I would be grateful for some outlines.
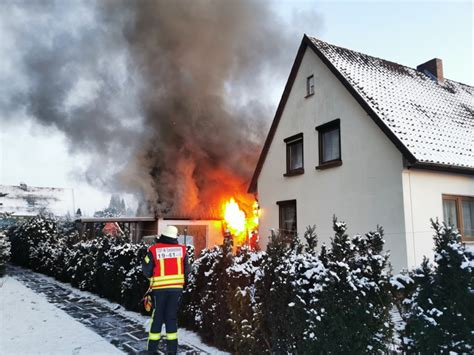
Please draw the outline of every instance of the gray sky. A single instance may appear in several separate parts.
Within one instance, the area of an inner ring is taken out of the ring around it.
[[[290,27],[293,38],[288,53],[287,65],[280,66],[276,82],[272,82],[272,91],[257,95],[254,99],[272,107],[271,112],[275,110],[302,35],[306,33],[331,43],[413,67],[434,57],[443,59],[445,77],[468,84],[473,85],[473,3],[457,1],[434,1],[416,2],[412,1],[374,2],[347,1],[343,2],[295,1],[276,1],[271,4],[289,26],[280,30],[287,31]],[[72,150],[63,133],[52,127],[45,127],[33,122],[24,114],[8,120],[0,116],[0,184],[16,184],[24,182],[30,185],[74,188],[77,207],[90,214],[106,205],[112,191],[99,191],[84,181],[87,168],[94,159],[94,150]],[[20,75],[16,76],[12,58],[10,65],[5,61],[0,62],[0,82],[0,86],[21,85],[22,79]],[[0,57],[7,58],[11,52],[6,41],[12,36],[1,24],[10,14],[0,11]],[[8,18],[9,23],[14,23],[17,30],[29,24],[28,18]],[[72,100],[86,100],[90,88],[86,84],[84,90],[79,88]],[[74,21],[90,21],[87,17],[78,16]],[[273,118],[270,114],[266,121],[267,127]],[[127,195],[127,200],[132,204],[133,196]],[[97,171],[109,167],[97,165]],[[62,26],[60,21],[50,26]]]

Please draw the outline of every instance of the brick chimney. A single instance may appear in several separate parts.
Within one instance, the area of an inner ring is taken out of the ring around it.
[[[417,70],[426,74],[439,82],[443,82],[444,81],[443,70],[442,60],[437,58],[428,61],[424,63],[417,66]]]

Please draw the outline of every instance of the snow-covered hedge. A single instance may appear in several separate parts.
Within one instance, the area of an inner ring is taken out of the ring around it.
[[[409,353],[473,353],[474,341],[474,254],[460,242],[461,237],[457,230],[445,224],[441,224],[437,221],[432,221],[432,225],[435,232],[435,254],[433,263],[425,259],[420,267],[411,272],[394,276],[392,282],[398,296],[397,305],[400,311],[406,327],[401,329],[403,351]]]
[[[234,256],[230,242],[203,251],[195,261],[183,297],[183,302],[179,316],[180,325],[196,331],[207,341],[234,353],[380,353],[394,351],[440,353],[453,351],[457,353],[471,353],[474,342],[474,255],[461,244],[459,232],[448,226],[433,222],[435,233],[435,252],[434,265],[426,259],[418,269],[391,277],[387,253],[383,252],[383,230],[379,228],[364,235],[348,236],[346,224],[333,219],[334,235],[329,246],[323,245],[317,250],[317,238],[314,227],[308,227],[302,242],[297,238],[279,234],[272,236],[266,252],[256,252],[243,248]],[[112,237],[102,236],[94,240],[80,241],[73,227],[46,216],[38,216],[9,229],[7,235],[11,244],[11,257],[13,262],[51,276],[119,303],[132,310],[141,310],[140,300],[147,287],[147,281],[141,272],[141,262],[146,252],[146,244],[130,244],[124,236]],[[389,314],[394,305],[398,308],[403,320],[395,331]],[[8,241],[0,234],[0,260],[8,246]]]
[[[69,282],[74,286],[97,294],[119,303],[131,310],[141,310],[141,299],[148,286],[147,281],[141,273],[141,263],[146,253],[146,245],[129,243],[127,238],[120,236],[115,237],[101,236],[97,239],[86,241],[80,241],[76,231],[70,223],[62,223],[52,217],[40,215],[35,217],[9,229],[7,233],[11,242],[12,256],[12,261],[17,264],[54,277],[63,282]]]
[[[306,243],[302,244],[297,238],[280,235],[273,236],[265,252],[251,252],[245,249],[233,256],[228,245],[203,251],[197,260],[184,295],[184,304],[179,318],[185,326],[196,331],[208,341],[222,348],[239,353],[285,353],[346,352],[370,353],[387,350],[391,340],[392,327],[389,313],[391,301],[387,255],[382,252],[383,242],[381,229],[363,236],[348,237],[345,233],[346,225],[334,220],[335,235],[328,250],[324,245],[320,253],[316,249],[317,239],[313,227],[308,229],[304,236]]]
[[[228,244],[203,251],[196,261],[185,292],[180,317],[181,324],[197,332],[206,340],[226,350],[238,353],[380,353],[396,351],[438,353],[453,351],[457,353],[471,353],[474,342],[474,304],[473,253],[461,245],[459,233],[448,226],[433,222],[435,233],[435,265],[426,260],[421,267],[408,273],[391,276],[387,253],[383,252],[383,230],[379,228],[364,235],[347,236],[347,225],[334,219],[333,226],[335,233],[330,246],[323,245],[317,250],[317,238],[314,227],[308,228],[304,236],[304,243],[284,235],[275,235],[271,239],[266,252],[251,252],[245,248],[233,256]],[[396,305],[404,319],[394,327],[390,313]]]
[[[10,243],[4,231],[0,230],[0,277],[4,275],[5,271],[5,267],[10,258]]]

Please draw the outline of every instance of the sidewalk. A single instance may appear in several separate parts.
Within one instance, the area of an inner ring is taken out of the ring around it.
[[[44,275],[29,270],[14,266],[9,266],[7,273],[10,277],[8,282],[17,280],[35,292],[28,291],[41,299],[57,310],[61,309],[63,315],[69,318],[70,322],[83,324],[89,332],[94,331],[93,335],[105,341],[108,345],[115,345],[115,350],[119,349],[123,352],[130,354],[137,354],[145,349],[147,337],[145,326],[149,319],[134,312],[126,311],[120,306],[90,293],[78,290]],[[179,329],[180,342],[178,352],[182,354],[223,354],[223,353],[202,343],[194,333]],[[81,352],[77,354],[108,354],[106,347],[98,352],[94,350]],[[24,302],[28,303],[29,293],[27,297],[22,297],[23,301],[18,300],[18,308]],[[70,324],[66,323],[63,328],[69,331]],[[61,329],[53,337],[61,336]],[[28,336],[28,332],[24,331],[24,336]],[[1,311],[3,319],[3,303]],[[28,323],[24,323],[25,330]],[[43,353],[39,350],[34,353]],[[60,353],[73,353],[69,351]],[[56,353],[46,351],[44,353]]]

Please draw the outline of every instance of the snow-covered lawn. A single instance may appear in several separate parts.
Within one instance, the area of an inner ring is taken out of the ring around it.
[[[0,279],[0,354],[113,354],[123,354],[118,349],[94,332],[75,320],[63,311],[48,302],[40,295],[34,292],[13,278],[7,276]]]
[[[111,344],[104,338],[56,306],[48,302],[46,296],[42,292],[38,293],[27,287],[17,279],[18,275],[0,278],[0,355],[33,354],[123,354],[120,350]],[[27,269],[29,275],[40,281],[42,285],[54,284],[61,288],[72,291],[67,297],[86,299],[106,307],[112,312],[139,323],[148,331],[151,317],[146,317],[134,312],[128,311],[121,306],[88,292],[79,290],[70,285]],[[179,328],[179,343],[190,346],[197,352],[215,355],[223,355],[227,354],[203,343],[196,333]],[[23,269],[17,268],[16,272]]]

